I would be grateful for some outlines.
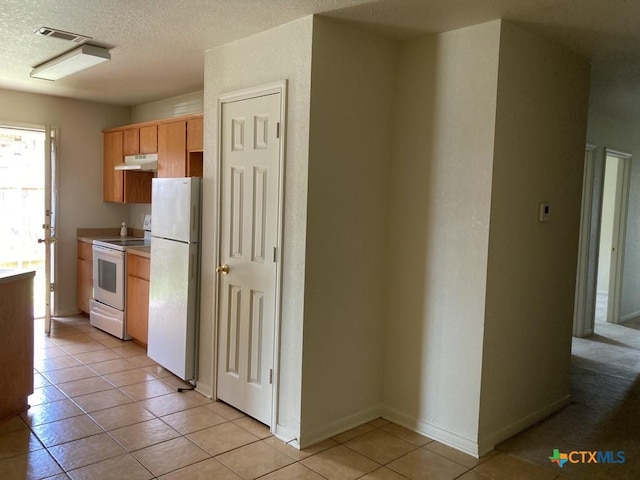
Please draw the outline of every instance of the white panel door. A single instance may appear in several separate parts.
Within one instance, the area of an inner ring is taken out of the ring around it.
[[[221,157],[221,194],[219,292],[218,397],[264,423],[271,426],[272,408],[272,371],[274,360],[274,332],[276,301],[276,250],[278,238],[278,219],[280,142],[278,128],[281,112],[281,94],[277,93],[239,101],[222,104]]]

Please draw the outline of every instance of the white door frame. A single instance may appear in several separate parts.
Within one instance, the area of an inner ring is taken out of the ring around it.
[[[601,195],[597,194],[596,189],[598,184],[596,158],[596,145],[587,144],[585,151],[585,156],[579,244],[574,311],[573,335],[579,337],[585,337],[593,334],[595,317],[596,289],[598,248],[600,233],[600,211]]]
[[[286,144],[287,80],[281,81],[219,95],[217,109],[217,177],[216,181],[218,213],[214,224],[215,254],[215,265],[220,265],[220,248],[222,192],[221,186],[222,178],[222,146],[220,141],[222,134],[222,104],[278,93],[281,95],[280,139],[281,145],[279,163],[278,182],[277,231],[278,237],[276,251],[275,309],[274,316],[274,340],[273,391],[271,432],[275,433],[278,420],[280,346],[282,273],[284,210],[284,181]],[[217,366],[218,334],[220,309],[219,288],[219,278],[216,274],[214,278],[214,306],[213,344],[214,348],[213,363],[213,398],[217,399]]]
[[[610,149],[605,149],[605,162],[607,157],[615,157],[621,160],[616,186],[612,247],[607,318],[608,322],[617,324],[621,323],[621,314],[622,286],[623,280],[628,208],[628,202],[630,183],[631,154]]]
[[[614,217],[614,241],[610,275],[607,321],[614,323],[620,323],[620,311],[626,231],[630,176],[631,154],[604,147],[601,155],[596,155],[596,146],[587,144],[585,154],[585,163],[578,263],[574,312],[573,335],[579,337],[586,337],[594,333],[595,309],[597,290],[598,262],[602,213],[605,165],[607,156],[614,156],[622,160],[622,166],[619,170],[619,188],[616,188],[616,213]]]
[[[49,284],[54,286],[57,285],[57,264],[56,260],[57,248],[53,247],[53,256],[52,253],[52,247],[56,241],[56,233],[58,214],[58,168],[59,128],[45,125],[45,209],[44,238],[46,257],[46,279]],[[57,303],[53,302],[53,312],[52,309],[52,288],[47,288],[45,294],[45,333],[50,336],[51,316],[57,314]]]

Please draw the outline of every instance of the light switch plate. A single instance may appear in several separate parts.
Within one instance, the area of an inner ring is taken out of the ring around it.
[[[547,203],[543,202],[539,204],[539,219],[538,217],[539,222],[544,223],[549,222],[551,213],[550,206],[549,202]]]

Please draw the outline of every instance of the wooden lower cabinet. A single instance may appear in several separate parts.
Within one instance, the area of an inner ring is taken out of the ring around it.
[[[84,313],[89,314],[90,307],[89,303],[93,295],[93,272],[92,245],[93,244],[79,240],[77,243],[77,308]]]
[[[127,333],[141,344],[146,345],[148,340],[149,291],[150,265],[150,259],[134,253],[127,252],[127,296],[126,307]]]

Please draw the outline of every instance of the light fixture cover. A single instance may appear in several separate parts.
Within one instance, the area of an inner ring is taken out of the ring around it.
[[[50,27],[43,26],[35,32],[36,35],[60,39],[62,40],[69,41],[79,44],[91,39],[91,37],[84,35],[64,31]]]
[[[111,59],[109,50],[105,48],[89,44],[85,44],[77,48],[45,62],[32,69],[30,77],[51,80],[57,80]]]

